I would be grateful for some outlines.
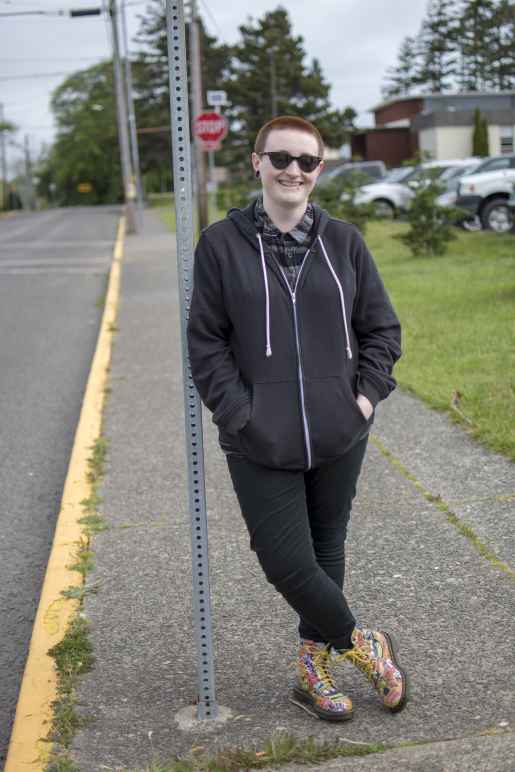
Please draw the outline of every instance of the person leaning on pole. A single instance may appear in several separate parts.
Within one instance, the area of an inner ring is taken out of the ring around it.
[[[299,615],[299,648],[293,702],[324,719],[341,720],[352,718],[352,701],[337,688],[330,666],[341,659],[352,663],[368,677],[387,710],[401,710],[407,701],[407,677],[398,662],[390,634],[358,625],[343,593],[345,541],[348,521],[376,404],[394,390],[393,365],[400,356],[400,325],[372,258],[358,230],[308,201],[323,166],[323,142],[317,127],[300,117],[280,116],[266,123],[258,133],[251,159],[255,175],[261,180],[262,196],[244,209],[231,209],[225,219],[203,230],[195,252],[194,283],[188,327],[188,346],[194,383],[219,430],[219,439],[254,550],[268,580]]]

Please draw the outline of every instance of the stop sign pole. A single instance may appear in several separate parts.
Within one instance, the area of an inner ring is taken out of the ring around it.
[[[188,90],[183,0],[167,0],[166,4],[173,162],[176,221],[177,251],[184,393],[186,446],[191,534],[194,626],[197,652],[197,720],[217,719],[218,710],[215,695],[214,661],[212,639],[211,608],[209,580],[207,515],[206,506],[201,402],[193,381],[188,353],[186,333],[193,285],[193,235],[190,130],[188,108]]]

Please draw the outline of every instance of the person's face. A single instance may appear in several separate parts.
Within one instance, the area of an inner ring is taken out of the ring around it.
[[[296,208],[302,204],[306,205],[310,194],[323,167],[322,162],[311,172],[302,171],[297,161],[292,161],[288,167],[282,170],[274,168],[269,156],[252,153],[252,163],[255,171],[259,171],[263,190],[264,200],[284,208]],[[294,128],[272,130],[266,140],[264,152],[285,151],[294,156],[308,155],[315,156],[321,156],[316,137]]]

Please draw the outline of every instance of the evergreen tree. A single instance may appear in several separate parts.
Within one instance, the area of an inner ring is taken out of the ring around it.
[[[348,109],[343,112],[331,109],[329,98],[330,85],[324,80],[319,61],[314,59],[309,67],[304,64],[305,55],[302,36],[293,36],[288,13],[280,8],[267,13],[257,21],[250,20],[247,24],[240,26],[241,40],[234,48],[230,77],[226,85],[231,106],[227,113],[231,121],[231,134],[220,155],[227,161],[230,156],[232,169],[236,166],[250,174],[249,153],[259,128],[273,116],[273,104],[277,113],[299,115],[315,123],[328,146],[337,147],[345,140],[347,133],[345,123],[353,120],[354,111]]]
[[[400,47],[396,66],[388,69],[386,73],[386,83],[382,91],[384,97],[408,94],[413,90],[425,92],[444,92],[448,90],[477,91],[486,89],[509,90],[515,87],[515,58],[513,54],[515,43],[515,7],[512,0],[429,0],[426,13],[417,36],[405,38]]]
[[[422,85],[425,91],[439,93],[450,89],[457,69],[458,55],[457,48],[458,44],[459,22],[455,14],[456,5],[455,0],[429,0],[426,13],[417,40],[419,67],[414,79],[416,83]]]
[[[501,0],[495,10],[492,22],[493,34],[489,54],[488,83],[493,89],[508,90],[515,88],[515,6],[512,0]]]
[[[487,119],[483,116],[478,108],[476,108],[474,116],[473,145],[472,155],[476,156],[485,157],[489,155],[488,126]]]
[[[445,254],[449,242],[456,238],[453,225],[457,218],[459,212],[453,207],[441,207],[436,202],[437,197],[444,191],[443,186],[429,169],[416,191],[407,213],[407,219],[410,226],[409,231],[399,237],[410,249],[414,256],[435,256]]]
[[[152,128],[161,130],[154,133],[139,133],[139,144],[142,172],[150,183],[149,177],[154,178],[154,184],[165,185],[166,189],[170,188],[171,168],[171,151],[170,114],[166,11],[164,4],[159,0],[152,0],[141,19],[140,27],[135,42],[143,47],[133,67],[133,77],[136,94],[135,105],[137,128]],[[215,37],[208,35],[200,19],[200,43],[202,54],[202,77],[203,91],[223,89],[231,54],[231,47],[224,44],[218,44]],[[189,25],[186,24],[186,47],[189,51]],[[191,79],[188,72],[189,84]]]
[[[497,32],[493,28],[493,22],[497,8],[495,0],[464,0],[461,11],[461,19],[459,32],[460,46],[460,71],[458,80],[460,89],[466,91],[477,91],[488,88],[492,68],[491,51],[495,46]]]
[[[403,96],[409,94],[415,82],[415,77],[417,69],[417,51],[414,37],[406,36],[403,40],[399,48],[397,58],[397,66],[387,68],[385,79],[386,81],[382,91],[383,97],[387,98],[398,95]]]

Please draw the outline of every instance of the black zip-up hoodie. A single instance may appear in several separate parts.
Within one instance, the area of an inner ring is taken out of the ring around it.
[[[305,256],[293,294],[278,262],[267,253],[253,220],[253,204],[243,210],[231,209],[227,218],[203,230],[195,253],[194,284],[188,324],[188,345],[194,383],[219,428],[221,446],[232,448],[257,463],[273,468],[306,470],[337,459],[368,432],[372,420],[366,421],[356,401],[357,392],[364,394],[374,406],[396,387],[391,372],[400,354],[400,326],[371,255],[356,227],[330,217],[326,211],[315,206],[314,241]]]

